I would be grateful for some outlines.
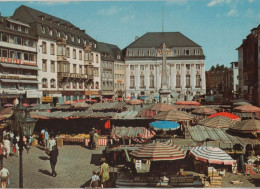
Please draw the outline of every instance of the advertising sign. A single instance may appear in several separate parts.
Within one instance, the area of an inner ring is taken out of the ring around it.
[[[42,97],[42,102],[52,102],[53,100],[53,98],[49,96],[45,97]]]
[[[42,91],[26,91],[26,98],[40,98],[44,95],[42,95]]]

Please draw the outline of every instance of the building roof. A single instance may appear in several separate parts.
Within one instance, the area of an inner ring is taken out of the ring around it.
[[[55,30],[61,31],[61,36],[65,35],[62,33],[65,33],[69,35],[75,35],[75,36],[83,38],[89,41],[96,42],[93,38],[86,34],[84,30],[81,30],[68,21],[64,20],[48,14],[32,8],[23,5],[16,9],[12,17],[14,19],[19,20],[26,23],[31,25],[32,26],[36,36],[40,36],[50,38],[56,39],[58,37],[55,33],[51,36],[47,30],[47,28],[45,33],[42,32],[40,27],[39,24],[46,26],[52,29],[57,29]],[[68,39],[67,42],[78,46],[82,46],[83,45],[83,41],[79,44],[76,39],[74,42]]]
[[[117,46],[113,44],[110,44],[102,42],[98,42],[97,45],[97,49],[100,53],[101,51],[101,58],[102,60],[115,61],[123,61],[123,57],[121,49]],[[118,59],[117,55],[120,55],[120,59]],[[102,55],[105,54],[106,52],[107,56]]]
[[[128,46],[125,48],[150,48],[152,47],[157,48],[161,48],[162,44],[165,43],[167,47],[201,47],[201,46],[191,40],[181,33],[179,32],[148,32],[136,40]]]

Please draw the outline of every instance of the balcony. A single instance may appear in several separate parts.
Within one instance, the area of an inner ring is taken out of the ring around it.
[[[65,78],[80,79],[90,79],[91,77],[92,76],[89,76],[84,74],[70,73],[62,72],[58,72],[57,75],[59,78]],[[92,77],[93,78],[93,75]]]
[[[84,65],[92,65],[94,61],[90,59],[88,60],[84,59]]]

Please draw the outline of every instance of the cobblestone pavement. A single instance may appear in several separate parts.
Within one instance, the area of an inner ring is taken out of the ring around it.
[[[99,171],[99,161],[102,155],[102,151],[105,147],[101,147],[96,150],[89,150],[83,146],[77,145],[66,145],[59,148],[59,152],[58,161],[56,167],[57,177],[52,177],[50,174],[51,170],[48,156],[46,155],[44,150],[40,147],[32,147],[27,155],[26,149],[23,152],[23,171],[24,187],[27,188],[76,188],[89,187],[89,181],[92,175],[92,171],[95,170]],[[9,188],[19,188],[19,157],[12,156],[8,159],[4,159],[4,163],[5,167],[9,170],[10,174],[10,185],[6,186]]]

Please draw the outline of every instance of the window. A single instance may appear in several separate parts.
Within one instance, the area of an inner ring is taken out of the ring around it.
[[[79,50],[79,60],[82,60],[82,52],[83,51]]]
[[[154,75],[151,74],[150,77],[150,88],[154,88]]]
[[[9,58],[15,58],[15,54],[13,50],[12,52],[10,49],[9,54]]]
[[[57,64],[57,71],[60,72],[61,72],[61,64]]]
[[[51,61],[51,72],[54,73],[55,73],[55,61]]]
[[[22,59],[22,53],[20,52],[16,52],[16,59]]]
[[[42,70],[43,72],[47,72],[47,60],[42,60]]]
[[[177,64],[176,67],[177,70],[180,70],[180,64]]]
[[[130,50],[128,52],[128,56],[134,56],[134,51]]]
[[[140,65],[140,70],[144,70],[144,65]]]
[[[195,55],[199,55],[200,54],[200,50],[198,49],[193,50],[196,51],[194,53]]]
[[[94,75],[95,77],[99,77],[99,68],[98,67],[94,67]]]
[[[47,49],[46,42],[43,41],[42,44],[42,53],[45,54],[47,53]]]
[[[186,75],[186,87],[190,87],[190,75]]]
[[[69,58],[70,56],[70,48],[68,46],[66,49],[66,57]]]
[[[55,88],[56,86],[56,84],[55,79],[52,79],[50,80],[51,88]]]
[[[99,57],[97,53],[96,56],[96,63],[99,63]]]
[[[130,70],[134,70],[134,65],[130,65]]]
[[[199,70],[200,70],[200,64],[196,64],[196,69]]]
[[[29,60],[29,54],[28,53],[24,53],[23,56],[23,60]]]
[[[154,70],[154,65],[150,65],[150,70]]]
[[[4,33],[2,33],[2,41],[4,42],[8,42],[8,35]]]
[[[36,55],[31,53],[29,55],[29,61],[36,61]]]
[[[57,55],[61,55],[60,56],[64,55],[63,50],[63,46],[58,45],[58,50]]]
[[[81,39],[79,37],[78,39],[78,43],[81,43]]]
[[[186,69],[189,70],[190,70],[190,64],[186,64]]]
[[[78,65],[74,64],[73,65],[73,73],[76,73],[76,66]]]
[[[53,35],[53,30],[51,29],[49,29],[49,35],[53,36],[51,35]]]
[[[48,88],[48,82],[46,78],[43,78],[42,81],[42,88]]]
[[[144,52],[140,50],[139,52],[138,50],[138,55],[140,56],[144,56]]]
[[[60,31],[58,31],[57,34],[58,37],[62,36],[61,35]]]
[[[148,50],[148,55],[150,56],[154,55],[153,54],[152,50]]]
[[[17,37],[16,40],[16,44],[22,45],[22,38],[21,37]]]
[[[73,36],[71,36],[72,43],[73,42],[75,41],[75,37]]]
[[[79,65],[79,74],[82,74],[82,65]]]
[[[130,88],[134,88],[135,86],[135,76],[130,76]]]
[[[117,54],[117,59],[120,60],[121,58],[120,54]]]
[[[81,80],[79,83],[79,89],[83,89],[83,82]]]
[[[8,58],[8,51],[4,49],[2,49],[2,57],[4,57]]]
[[[29,46],[29,39],[24,38],[23,41],[23,45],[25,46]]]
[[[67,87],[68,89],[72,87],[71,86],[70,82],[67,81],[65,85],[66,85],[66,89]]]
[[[96,89],[99,89],[99,82],[96,82]]]
[[[77,88],[77,84],[74,80],[72,83],[73,89],[76,89]]]
[[[144,88],[145,86],[144,80],[144,76],[142,76],[144,75],[140,76],[140,88]]]
[[[201,80],[200,75],[196,75],[196,87],[201,87]]]
[[[191,54],[190,53],[189,50],[184,50],[184,54],[187,55]]]
[[[76,59],[76,49],[73,49],[73,59]]]
[[[176,77],[176,87],[179,88],[181,87],[181,75],[177,74]]]
[[[173,55],[180,55],[180,50],[173,50]]]
[[[15,40],[14,42],[14,36],[10,35],[9,38],[9,43],[14,44]]]
[[[55,45],[52,43],[51,42],[50,53],[52,55],[56,54],[55,53]]]
[[[44,26],[41,26],[42,33],[45,33],[46,31]]]
[[[84,60],[89,60],[89,53],[87,52],[85,52],[85,55]]]

